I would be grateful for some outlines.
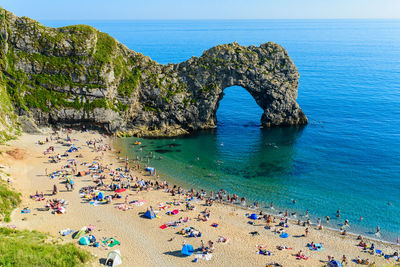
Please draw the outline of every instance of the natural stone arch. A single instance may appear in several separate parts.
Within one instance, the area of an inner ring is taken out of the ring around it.
[[[285,50],[280,46],[270,42],[257,47],[253,46],[243,47],[236,43],[216,46],[204,52],[201,57],[191,59],[178,65],[178,70],[182,79],[187,81],[188,86],[199,101],[197,106],[199,111],[198,124],[203,125],[215,125],[218,103],[222,98],[224,89],[235,85],[243,88],[249,92],[264,112],[261,118],[261,124],[266,127],[300,125],[308,123],[304,113],[296,102],[299,75],[297,69]]]

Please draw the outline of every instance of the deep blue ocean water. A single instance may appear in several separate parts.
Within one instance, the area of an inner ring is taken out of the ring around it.
[[[377,225],[381,226],[381,238],[394,243],[400,231],[400,20],[286,20],[198,21],[43,21],[46,26],[61,26],[80,23],[89,24],[111,35],[130,48],[142,53],[163,64],[181,62],[193,56],[200,56],[204,50],[218,44],[236,41],[243,45],[257,45],[270,41],[278,43],[288,50],[301,75],[298,102],[311,122],[305,128],[259,129],[262,111],[246,90],[240,87],[227,88],[217,113],[218,125],[217,130],[198,133],[188,137],[172,139],[141,140],[144,146],[142,154],[132,144],[135,138],[118,139],[116,145],[132,157],[157,150],[170,150],[164,153],[155,152],[163,160],[154,160],[150,163],[172,181],[191,187],[215,190],[222,188],[268,205],[270,201],[274,202],[276,210],[287,210],[304,214],[308,208],[312,221],[327,215],[333,219],[326,226],[336,228],[346,219],[350,220],[350,231],[364,234],[372,237]],[[336,220],[335,213],[341,209],[341,217]]]

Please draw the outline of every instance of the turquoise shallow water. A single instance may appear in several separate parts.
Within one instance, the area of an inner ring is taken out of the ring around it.
[[[80,23],[89,24],[109,33],[130,48],[147,55],[161,63],[179,62],[194,56],[200,56],[202,51],[214,45],[236,41],[243,45],[258,44],[269,41],[277,42],[285,47],[297,66],[301,75],[298,101],[311,122],[306,128],[262,129],[258,127],[262,111],[243,88],[235,87],[226,89],[217,114],[219,120],[217,129],[182,138],[143,140],[143,153],[157,150],[156,155],[164,158],[150,162],[163,174],[169,176],[176,182],[191,187],[213,190],[224,189],[264,203],[274,202],[276,209],[295,211],[302,215],[308,209],[313,220],[328,215],[332,218],[330,227],[336,228],[346,219],[350,219],[351,231],[375,237],[372,233],[379,224],[382,232],[381,238],[394,243],[400,230],[400,20],[257,20],[249,21],[44,21],[47,26],[59,26]],[[133,157],[139,152],[132,144],[136,138],[117,139],[117,146]],[[337,208],[341,210],[341,218],[337,221],[335,216]],[[293,205],[291,199],[296,199],[297,203]]]

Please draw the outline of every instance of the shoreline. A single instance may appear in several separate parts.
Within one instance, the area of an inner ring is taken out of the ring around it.
[[[274,207],[275,212],[271,212],[269,207],[267,207],[268,203],[260,202],[258,204],[266,204],[255,209],[248,205],[245,207],[242,206],[238,200],[236,203],[228,203],[225,196],[222,204],[235,207],[238,207],[249,212],[253,211],[259,212],[261,211],[265,214],[277,217],[284,217],[284,210],[280,210]],[[396,243],[395,241],[390,241],[369,235],[367,235],[364,233],[350,231],[351,227],[345,227],[344,230],[346,230],[346,235],[350,236],[354,236],[356,239],[360,234],[364,240],[368,240],[384,244],[396,246],[400,247],[400,243]],[[183,187],[183,189],[188,190],[194,189],[197,191],[204,190],[198,186],[190,187],[180,184],[177,179],[157,170],[157,174],[160,176],[159,180],[161,179],[169,182],[173,181],[174,185]],[[332,231],[335,234],[341,235],[341,229],[334,228],[326,224],[326,220],[324,219],[322,225],[324,230]],[[299,218],[294,218],[289,213],[289,220],[293,224],[297,224],[297,220],[299,220],[303,223],[305,221],[311,218],[298,214]],[[136,162],[136,159],[135,164],[139,163],[142,170],[146,167],[148,163],[144,162],[145,158],[143,156],[143,161]],[[113,146],[114,148],[117,138],[127,138],[125,137],[112,137]],[[247,195],[243,195],[246,199],[246,203],[248,202],[252,203],[254,201],[250,198],[249,200]],[[146,176],[145,175],[146,179],[157,180],[154,176]],[[308,226],[318,227],[317,223],[312,223]],[[217,192],[219,190],[215,189],[216,190],[205,190],[207,194],[211,191]],[[138,138],[148,139],[150,140],[155,138],[139,137]],[[123,156],[124,159],[129,156],[126,152]],[[121,155],[115,153],[115,157],[121,157]],[[321,215],[321,219],[326,217]],[[315,222],[316,218],[312,218],[314,222]],[[132,165],[132,159],[129,159]],[[143,174],[145,172],[141,171],[139,172]],[[134,153],[138,154],[136,150]],[[226,192],[229,194],[231,192]]]
[[[84,225],[96,225],[96,238],[115,236],[122,244],[118,247],[125,259],[123,266],[130,266],[138,264],[145,266],[187,266],[193,258],[184,258],[178,255],[184,240],[198,248],[200,238],[189,238],[175,233],[184,226],[191,226],[202,231],[204,241],[215,240],[220,236],[226,236],[230,240],[228,244],[215,243],[216,248],[210,261],[199,261],[203,265],[222,266],[237,264],[244,265],[252,262],[254,266],[265,266],[265,262],[277,262],[285,266],[290,266],[302,264],[317,266],[325,263],[328,255],[335,256],[339,261],[344,253],[349,261],[358,256],[369,258],[370,262],[375,262],[379,265],[394,264],[393,260],[386,261],[381,257],[364,254],[356,245],[355,235],[341,236],[331,229],[314,230],[314,225],[309,226],[310,232],[309,237],[302,237],[305,227],[296,225],[293,220],[289,220],[289,228],[284,230],[291,236],[285,240],[270,230],[264,229],[264,220],[257,220],[255,225],[250,225],[245,214],[255,210],[246,209],[242,206],[216,202],[210,207],[211,215],[209,222],[196,221],[196,215],[205,208],[200,201],[193,203],[198,210],[192,211],[181,211],[183,216],[187,216],[192,219],[176,228],[170,227],[163,230],[159,226],[178,217],[166,216],[163,210],[159,210],[160,218],[150,220],[141,218],[140,213],[145,211],[149,206],[158,207],[159,203],[177,200],[183,202],[182,195],[172,196],[163,190],[136,191],[131,188],[122,193],[122,197],[129,196],[130,200],[137,199],[146,200],[143,206],[132,206],[126,212],[115,208],[124,198],[111,204],[95,206],[83,201],[78,192],[80,187],[93,185],[93,179],[88,176],[81,178],[73,178],[76,183],[76,191],[68,192],[60,189],[60,197],[69,201],[66,214],[58,215],[35,211],[30,215],[19,214],[19,208],[28,207],[33,210],[42,206],[43,202],[36,202],[29,198],[29,194],[33,194],[40,186],[46,193],[50,192],[52,184],[59,184],[58,180],[45,177],[43,171],[47,167],[50,171],[65,165],[65,161],[60,164],[49,163],[48,158],[41,153],[47,146],[32,145],[34,141],[44,138],[49,135],[24,135],[17,140],[12,141],[2,148],[7,150],[20,149],[26,152],[24,159],[20,160],[12,159],[5,153],[0,156],[9,168],[15,187],[22,193],[23,203],[12,214],[12,222],[0,225],[15,224],[18,229],[27,229],[48,232],[54,236],[59,236],[58,231],[67,227],[78,230]],[[98,133],[86,133],[72,132],[71,137],[79,140],[76,145],[82,147],[83,161],[91,162],[102,153],[92,151],[83,141],[87,138],[102,138]],[[123,166],[115,149],[105,152],[101,160],[102,164],[115,168]],[[379,241],[373,241],[366,237],[368,243],[375,243],[376,247],[389,254],[399,250],[399,247]],[[312,241],[324,243],[324,250],[319,252],[309,250],[304,245]],[[103,259],[109,250],[101,248],[86,247],[83,248]],[[141,169],[133,171],[131,175],[147,180],[156,178],[148,175]],[[258,255],[256,245],[265,245],[274,256]],[[301,249],[310,257],[308,261],[298,260],[292,255]],[[294,250],[276,250],[277,245],[287,245]],[[64,152],[66,148],[55,144],[57,152]],[[64,237],[65,242],[77,242],[69,237]],[[111,143],[112,137],[107,137],[103,143]],[[218,228],[210,227],[211,222],[219,224]],[[253,231],[260,232],[259,236],[249,235]]]
[[[273,216],[277,217],[281,217],[284,212],[276,209],[277,213],[270,212],[270,208],[264,207],[254,208],[248,207],[250,206],[245,207],[238,202],[234,203],[228,203],[225,198],[222,203],[218,202],[219,204],[224,205],[231,207],[239,208],[250,213],[255,212],[261,212],[264,214]],[[363,236],[363,240],[378,242],[387,245],[391,245],[400,247],[400,244],[399,244],[385,240],[364,235],[362,233],[358,233],[347,231],[350,228],[346,228],[347,234],[345,234],[349,237],[354,237],[356,240],[359,235]],[[157,171],[160,176],[158,179],[153,176],[143,176],[149,179],[155,181],[164,180],[170,182],[172,178],[168,175],[166,175],[161,172]],[[323,231],[329,231],[333,233],[331,234],[341,235],[340,229],[336,229],[328,226],[325,223],[323,226]],[[292,217],[294,216],[289,216],[288,219],[292,224],[297,224],[297,220]],[[146,163],[140,162],[140,166],[142,169],[146,167]],[[318,227],[318,224],[312,223],[308,226],[314,227]],[[183,189],[188,191],[192,189],[183,186]],[[115,156],[121,158],[119,154],[114,151]],[[198,191],[203,189],[197,188],[192,188]],[[176,184],[176,186],[182,187],[182,185]],[[143,174],[143,170],[139,172]],[[210,199],[210,196],[205,198]],[[115,138],[121,138],[120,136]],[[124,155],[125,158],[128,155]],[[245,196],[247,200],[247,196]],[[137,172],[137,170],[134,171]]]

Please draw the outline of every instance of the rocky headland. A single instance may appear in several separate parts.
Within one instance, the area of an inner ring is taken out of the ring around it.
[[[235,85],[242,86],[253,96],[256,102],[264,111],[260,123],[266,127],[303,125],[307,123],[307,118],[296,102],[299,76],[296,66],[282,47],[271,42],[258,46],[242,46],[237,43],[219,45],[207,50],[199,57],[193,57],[183,63],[162,65],[139,53],[132,51],[107,34],[85,25],[77,25],[58,28],[45,27],[38,22],[26,17],[18,17],[0,7],[0,94],[2,98],[0,109],[2,124],[0,131],[6,135],[12,134],[17,118],[25,131],[34,131],[41,126],[93,126],[111,133],[154,136],[173,136],[214,127],[216,123],[216,112],[225,88]]]

